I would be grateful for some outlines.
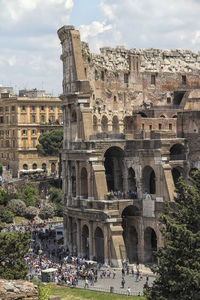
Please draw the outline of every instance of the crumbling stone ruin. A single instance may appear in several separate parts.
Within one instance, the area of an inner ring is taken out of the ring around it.
[[[17,299],[24,300],[38,300],[38,291],[37,286],[36,286],[32,283],[28,281],[18,280],[9,280],[0,279],[0,300],[19,300]]]
[[[200,123],[200,55],[187,50],[133,49],[127,50],[123,47],[119,46],[115,48],[106,47],[100,48],[100,54],[92,54],[87,43],[81,42],[79,32],[72,26],[64,26],[57,31],[62,47],[61,59],[63,63],[63,93],[61,97],[64,110],[64,147],[62,155],[63,173],[63,199],[65,204],[64,211],[65,246],[72,254],[79,255],[115,266],[120,266],[123,259],[128,259],[130,263],[155,263],[154,251],[158,245],[162,245],[162,238],[159,228],[158,218],[163,209],[164,200],[173,201],[175,184],[180,176],[187,178],[191,172],[200,166],[200,137],[199,133]]]

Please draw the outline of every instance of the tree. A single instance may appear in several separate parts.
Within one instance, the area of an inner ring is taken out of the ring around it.
[[[25,211],[25,215],[28,219],[32,220],[36,217],[37,213],[37,208],[32,206],[28,206],[30,207],[27,207]]]
[[[37,188],[30,184],[22,186],[20,196],[21,199],[25,202],[26,206],[35,206],[39,205],[38,191]]]
[[[191,183],[190,185],[186,183],[181,178],[179,181],[176,188],[176,195],[174,205],[166,204],[166,210],[161,218],[163,238],[164,238],[164,246],[158,250],[157,255],[159,262],[158,266],[154,270],[157,275],[152,287],[147,292],[147,300],[174,300],[178,299],[185,300],[191,299],[195,300],[200,299],[200,171],[198,171],[193,173],[193,177],[190,179]]]
[[[10,200],[7,206],[16,216],[24,216],[26,209],[26,205],[23,200],[17,199],[13,199],[11,200]]]
[[[54,205],[50,203],[45,203],[47,204],[43,205],[42,206],[39,213],[39,217],[43,219],[53,218],[52,217],[54,216],[55,212],[55,207]]]
[[[3,209],[3,211],[0,212],[0,221],[3,222],[8,223],[12,223],[13,221],[14,215],[12,211],[8,208],[7,207]],[[1,209],[2,210],[2,206]]]
[[[62,190],[58,188],[52,187],[51,187],[49,191],[49,197],[50,195],[49,200],[50,202],[54,203],[54,204],[56,208],[55,215],[58,216],[63,216],[63,212],[62,199]]]
[[[62,147],[63,143],[63,129],[58,129],[47,132],[46,132],[39,136],[39,144],[36,146],[39,153],[46,156],[51,155],[55,155],[57,156],[59,151]]]
[[[28,249],[30,240],[30,233],[10,232],[1,232],[0,235],[0,273],[1,278],[10,279],[26,279],[27,274],[28,272],[26,263],[24,259],[24,255],[27,254]]]

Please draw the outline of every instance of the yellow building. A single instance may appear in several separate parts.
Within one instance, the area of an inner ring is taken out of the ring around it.
[[[58,156],[54,157],[53,156],[45,157],[38,154],[36,146],[39,142],[38,141],[39,136],[43,133],[55,129],[62,128],[63,118],[61,103],[60,98],[43,96],[44,97],[21,97],[15,96],[4,90],[0,95],[0,162],[8,169],[10,169],[13,177],[18,177],[27,171],[43,169],[47,172],[47,175],[56,175],[58,172]]]

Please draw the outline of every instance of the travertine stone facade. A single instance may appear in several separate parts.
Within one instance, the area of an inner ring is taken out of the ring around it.
[[[38,291],[37,286],[30,282],[21,280],[13,280],[7,281],[9,280],[0,279],[0,300],[7,300],[5,299],[12,300],[20,300],[18,299],[25,300],[38,300]]]
[[[199,93],[200,82],[199,55],[186,50],[131,49],[127,50],[123,47],[110,48],[106,47],[102,48],[100,54],[91,54],[87,43],[81,42],[79,32],[72,26],[63,26],[58,32],[62,47],[61,59],[63,63],[63,93],[61,97],[64,109],[64,147],[62,155],[63,171],[63,197],[65,204],[64,218],[65,236],[65,247],[72,253],[114,265],[120,267],[122,259],[127,259],[131,262],[151,263],[156,261],[153,252],[162,242],[158,219],[163,207],[164,200],[173,201],[175,185],[180,175],[187,177],[191,169],[199,166],[199,160],[191,143],[192,135],[198,136],[198,115],[200,94]],[[186,118],[187,126],[183,123]]]

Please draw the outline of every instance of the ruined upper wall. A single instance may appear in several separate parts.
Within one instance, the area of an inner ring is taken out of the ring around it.
[[[130,57],[139,57],[139,66],[141,72],[172,72],[170,73],[179,72],[183,73],[194,72],[198,72],[200,69],[200,52],[194,53],[189,50],[174,49],[170,50],[155,49],[151,48],[137,50],[135,49],[126,50],[123,46],[118,46],[115,48],[108,47],[104,47],[100,49],[100,54],[96,54],[90,53],[89,48],[87,43],[83,42],[82,43],[83,54],[84,58],[88,58],[88,61],[94,64],[98,68],[105,68],[112,71],[119,70],[129,70],[130,66]]]

